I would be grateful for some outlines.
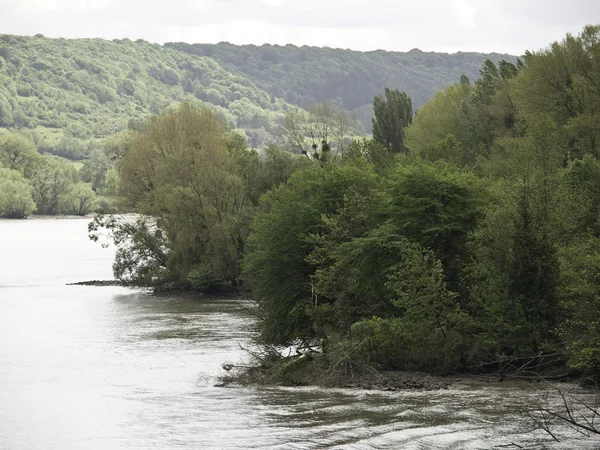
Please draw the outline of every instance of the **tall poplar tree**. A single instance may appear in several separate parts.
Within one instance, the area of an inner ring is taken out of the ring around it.
[[[404,128],[411,124],[413,116],[412,105],[411,99],[403,92],[397,90],[391,90],[385,87],[385,99],[382,95],[375,96],[373,103],[374,111],[374,116],[372,120],[373,126],[373,136],[375,140],[387,148],[388,152],[393,153],[406,153],[406,147],[404,141]]]

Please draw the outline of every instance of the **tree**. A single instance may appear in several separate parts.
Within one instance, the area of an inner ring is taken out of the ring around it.
[[[600,155],[600,129],[598,115],[600,104],[600,65],[599,61],[600,51],[600,25],[585,27],[582,33],[576,37],[569,34],[560,42],[555,42],[546,49],[536,52],[526,52],[524,68],[511,85],[516,103],[524,117],[533,122],[545,117],[550,117],[559,127],[563,127],[566,148],[574,156],[580,157],[587,153]]]
[[[93,151],[88,159],[83,162],[83,166],[79,173],[82,181],[90,184],[92,188],[96,191],[103,189],[106,185],[105,181],[107,172],[111,169],[111,164],[107,156],[99,149]]]
[[[37,207],[37,214],[55,215],[64,213],[67,208],[66,202],[75,176],[75,170],[72,164],[68,161],[57,156],[49,155],[42,155],[40,159],[40,163],[36,168],[32,178],[32,183],[34,190],[33,196]]]
[[[305,155],[310,159],[318,160],[323,162],[336,160],[338,158],[344,158],[347,148],[351,141],[352,137],[362,133],[358,120],[350,115],[344,110],[324,102],[317,104],[308,110],[295,109],[286,114],[281,130],[281,136],[286,146]]]
[[[18,171],[0,167],[0,217],[20,219],[24,218],[31,214],[35,209],[35,204],[32,198],[32,188]]]
[[[373,103],[374,115],[373,120],[373,136],[376,141],[385,146],[390,153],[406,153],[405,138],[404,131],[412,122],[413,115],[411,99],[403,92],[396,90],[391,90],[385,87],[385,99],[382,95],[375,96]]]
[[[97,206],[96,196],[89,183],[79,182],[71,185],[65,200],[65,212],[79,216],[83,216],[94,210]]]
[[[333,165],[318,165],[296,172],[287,182],[268,192],[261,198],[261,206],[254,218],[243,263],[247,281],[250,285],[266,320],[260,324],[262,340],[273,343],[288,343],[296,339],[311,340],[316,332],[311,314],[314,302],[312,297],[311,280],[317,270],[324,262],[319,255],[327,256],[327,250],[315,253],[317,247],[330,242],[336,243],[339,239],[346,240],[363,228],[356,226],[342,227],[350,233],[327,233],[337,215],[350,205],[354,193],[367,197],[379,185],[374,172],[364,161],[357,164]],[[324,232],[328,237],[318,237]],[[369,210],[361,208],[363,213]]]
[[[130,130],[125,130],[107,137],[104,141],[102,147],[103,152],[110,161],[117,162],[121,160],[131,147],[136,135],[134,131]]]
[[[469,172],[461,172],[453,166],[443,162],[432,164],[417,161],[413,165],[397,167],[390,177],[389,198],[389,223],[394,225],[400,234],[428,249],[433,251],[442,263],[449,289],[457,292],[463,266],[468,256],[466,244],[471,232],[475,230],[484,215],[484,207],[487,197],[485,182]]]
[[[416,152],[423,148],[433,145],[444,139],[451,134],[462,143],[465,137],[463,134],[465,130],[464,118],[461,113],[462,103],[469,97],[470,86],[463,84],[454,84],[437,93],[434,98],[418,109],[411,124],[406,130],[406,146],[410,152]]]
[[[384,146],[372,139],[361,139],[363,140],[354,139],[350,144],[347,151],[347,159],[363,159],[371,163],[375,168],[378,173],[383,173],[393,166],[394,160],[394,156],[388,152]]]
[[[39,159],[39,155],[35,146],[32,142],[23,136],[15,133],[0,134],[0,165],[12,170],[16,170],[27,178],[31,177]]]
[[[169,280],[200,287],[228,282],[235,283],[240,273],[239,261],[247,231],[246,208],[249,204],[243,181],[239,176],[235,158],[228,149],[229,137],[228,129],[212,110],[185,103],[150,120],[143,132],[139,133],[119,165],[120,175],[119,195],[123,202],[138,213],[155,218],[155,225],[167,247],[166,265],[157,272],[153,282]]]

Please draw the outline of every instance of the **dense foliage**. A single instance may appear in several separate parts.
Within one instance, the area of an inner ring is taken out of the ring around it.
[[[102,196],[107,195],[111,196],[115,194],[108,186],[112,183],[108,164],[99,165],[98,161],[102,161],[106,158],[100,150],[95,151],[90,159],[76,167],[71,161],[57,156],[39,153],[34,143],[27,134],[15,133],[0,134],[0,217],[15,218],[24,218],[35,212],[44,215],[71,214],[76,215],[85,215],[98,209],[111,210],[112,200]],[[116,174],[112,171],[113,182],[116,182]]]
[[[275,147],[268,148],[262,158],[256,151],[247,149],[245,139],[231,131],[213,110],[185,103],[150,120],[141,131],[133,133],[118,167],[120,176],[119,196],[124,207],[139,214],[138,218],[97,217],[90,231],[98,232],[102,227],[110,229],[118,248],[114,274],[124,282],[139,285],[153,285],[170,282],[178,285],[199,288],[236,284],[240,275],[240,259],[243,252],[251,216],[261,194],[273,185],[287,178],[295,168],[307,163],[303,157],[284,153]]]
[[[437,91],[455,82],[464,74],[473,79],[479,76],[478,70],[487,58],[496,63],[502,59],[513,60],[509,55],[468,53],[447,54],[421,51],[417,48],[405,53],[384,51],[360,52],[348,50],[289,45],[283,46],[266,44],[261,46],[248,45],[238,46],[228,43],[204,44],[166,43],[167,47],[180,50],[190,54],[213,58],[224,68],[247,78],[270,94],[292,104],[307,108],[318,102],[327,101],[357,113],[366,131],[371,132],[372,102],[375,95],[381,94],[386,86],[407,93],[415,107],[419,107],[433,97]]]
[[[281,344],[322,339],[326,349],[346,340],[345,356],[387,367],[443,373],[456,370],[480,370],[503,363],[511,370],[510,361],[534,361],[536,355],[557,354],[571,369],[592,374],[600,370],[598,318],[598,213],[600,193],[598,182],[598,127],[600,27],[587,27],[579,37],[570,36],[536,53],[527,53],[522,63],[486,61],[476,83],[464,78],[418,110],[413,124],[406,129],[408,154],[396,158],[388,170],[379,170],[358,151],[359,161],[346,160],[342,167],[319,166],[295,175],[290,181],[264,196],[253,223],[244,267],[264,315],[262,339]]]
[[[248,79],[225,70],[212,59],[194,56],[143,41],[87,39],[68,40],[46,38],[40,35],[33,37],[0,35],[0,126],[31,130],[30,134],[40,150],[75,159],[87,158],[92,150],[100,147],[100,139],[128,128],[139,128],[146,119],[169,108],[173,104],[187,99],[210,105],[232,128],[246,128],[254,146],[262,145],[267,137],[274,133],[288,105],[282,100],[266,93]]]
[[[538,52],[528,52],[522,61],[485,61],[474,83],[465,76],[420,108],[410,125],[407,94],[391,90],[374,102],[383,107],[375,121],[396,117],[403,140],[400,152],[383,138],[348,141],[351,133],[327,131],[349,119],[332,105],[322,104],[305,113],[287,112],[287,142],[306,154],[293,156],[272,146],[263,154],[247,149],[243,138],[231,132],[215,113],[188,103],[153,119],[142,129],[114,139],[105,154],[124,155],[118,165],[120,198],[141,214],[135,223],[100,217],[91,227],[97,237],[102,224],[112,230],[120,249],[114,273],[130,282],[152,284],[171,282],[199,288],[245,281],[259,305],[261,340],[269,344],[318,343],[332,365],[343,359],[382,367],[443,373],[491,368],[523,372],[545,355],[553,355],[553,364],[591,375],[600,372],[599,286],[600,250],[599,74],[600,27],[589,26],[577,37],[570,36]],[[336,148],[337,158],[323,157]],[[230,48],[225,45],[192,49]]]
[[[205,45],[170,44],[162,46],[143,41],[88,39],[51,39],[38,35],[31,37],[0,34],[0,127],[29,130],[31,138],[40,150],[73,159],[84,159],[101,146],[102,138],[127,129],[139,129],[151,115],[161,113],[177,102],[192,101],[209,106],[232,128],[244,129],[251,147],[265,147],[276,135],[279,124],[293,103],[308,109],[317,102],[328,101],[347,111],[355,109],[367,132],[371,129],[372,97],[388,85],[409,92],[416,107],[425,102],[438,90],[457,80],[462,72],[476,78],[478,68],[485,58],[499,59],[499,55],[465,54],[448,55],[413,51],[405,54],[388,52],[363,53],[329,49],[266,46],[262,47],[234,46],[229,44]]]

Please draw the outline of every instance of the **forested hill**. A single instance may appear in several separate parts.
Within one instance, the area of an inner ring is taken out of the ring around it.
[[[361,52],[349,50],[288,45],[282,46],[265,44],[261,46],[249,45],[238,46],[228,43],[206,44],[167,43],[165,46],[195,55],[213,58],[224,68],[247,77],[269,93],[295,105],[306,107],[316,101],[330,101],[358,114],[367,131],[370,131],[373,98],[382,92],[384,87],[394,88],[407,93],[412,99],[413,107],[417,108],[433,97],[436,92],[459,80],[463,74],[473,80],[479,77],[479,70],[487,58],[496,63],[503,59],[515,62],[515,57],[506,54],[458,53],[453,54],[426,52],[415,49],[405,53],[384,51]]]
[[[447,85],[458,81],[462,73],[475,79],[484,59],[498,60],[509,56],[466,53],[448,54],[426,53],[416,50],[406,53],[377,51],[365,53],[324,48],[285,46],[236,46],[224,43],[214,45],[173,43],[162,46],[144,41],[88,39],[52,39],[39,35],[33,37],[0,35],[0,128],[28,129],[39,150],[78,159],[89,155],[103,137],[129,127],[134,128],[150,115],[161,112],[174,103],[188,99],[211,104],[232,128],[245,128],[251,146],[262,146],[270,140],[290,104],[308,106],[311,102],[327,100],[355,111],[369,132],[373,97],[387,86],[404,90],[412,97],[414,106],[418,107]]]
[[[98,143],[98,139],[129,127],[134,127],[150,115],[162,112],[172,104],[188,99],[211,103],[232,128],[256,129],[257,141],[273,132],[289,106],[259,88],[246,77],[232,74],[210,58],[200,57],[143,41],[88,39],[52,39],[37,35],[33,37],[0,35],[0,126],[4,128],[30,129],[38,149],[74,158],[87,155]]]

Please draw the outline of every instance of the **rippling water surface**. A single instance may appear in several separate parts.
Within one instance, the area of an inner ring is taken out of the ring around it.
[[[451,389],[429,392],[385,392],[297,388],[216,386],[222,363],[244,358],[239,346],[251,337],[253,320],[245,314],[241,302],[232,301],[202,301],[151,297],[143,291],[109,287],[65,286],[68,282],[111,278],[112,250],[87,241],[86,219],[36,219],[24,221],[0,221],[0,449],[244,449],[251,448],[306,449],[333,448],[379,449],[598,448],[600,443],[560,428],[561,442],[556,444],[548,434],[534,430],[531,421],[520,411],[525,403],[560,400],[551,388],[456,383]]]

